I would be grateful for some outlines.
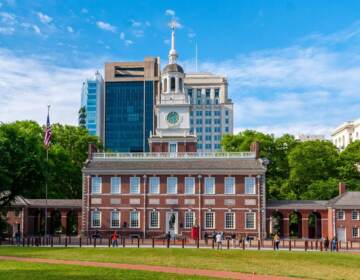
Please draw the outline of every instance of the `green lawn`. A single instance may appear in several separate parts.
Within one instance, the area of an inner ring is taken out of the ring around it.
[[[130,280],[134,279],[141,280],[155,279],[164,280],[170,279],[171,280],[200,279],[210,279],[212,278],[200,277],[195,277],[164,273],[160,273],[141,271],[104,268],[90,267],[84,267],[69,265],[54,265],[48,264],[26,263],[11,261],[0,261],[0,280],[7,280],[11,279],[18,280],[30,280],[34,279],[39,280],[81,280],[88,279],[95,280],[99,279],[104,280]]]
[[[115,249],[101,248],[21,248],[2,247],[0,250],[0,255],[6,255],[26,257],[34,257],[71,260],[83,260],[120,263],[156,265],[231,271],[272,275],[277,275],[306,278],[309,279],[333,279],[360,280],[360,254],[341,253],[301,252],[293,252],[283,251],[279,252],[267,251],[260,251],[224,250],[220,251],[204,249],[183,249],[119,248]]]

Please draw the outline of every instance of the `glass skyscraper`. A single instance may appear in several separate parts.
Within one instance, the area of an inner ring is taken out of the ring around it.
[[[148,139],[151,133],[154,129],[154,106],[159,84],[158,69],[159,63],[157,58],[146,58],[144,62],[134,62],[106,63],[105,68],[105,128],[104,143],[107,150],[114,152],[145,152],[149,151]]]
[[[88,79],[84,82],[82,87],[81,102],[81,107],[79,113],[79,125],[84,127],[88,129],[90,135],[102,137],[103,131],[102,126],[103,118],[102,114],[103,110],[104,88],[104,82],[103,78],[98,70],[92,79]]]

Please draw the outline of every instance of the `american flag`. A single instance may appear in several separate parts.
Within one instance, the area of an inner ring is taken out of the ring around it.
[[[51,141],[51,137],[52,133],[51,128],[49,115],[49,111],[48,109],[47,121],[45,133],[44,140],[44,144],[46,148],[49,148]]]

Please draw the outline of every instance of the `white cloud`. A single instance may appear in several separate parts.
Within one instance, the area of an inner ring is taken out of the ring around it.
[[[70,33],[74,33],[74,29],[70,26],[67,26],[67,31]]]
[[[124,41],[125,45],[125,46],[129,46],[133,44],[133,41],[131,40],[126,40]]]
[[[36,25],[32,25],[32,27],[35,32],[35,33],[40,34],[41,34],[41,32],[40,28]]]
[[[144,35],[144,31],[142,30],[134,30],[133,32],[135,37],[143,37]]]
[[[148,21],[145,21],[145,26],[150,27],[151,25],[152,24]]]
[[[14,25],[16,22],[16,18],[14,14],[9,13],[5,12],[1,12],[0,15],[1,22],[7,25]]]
[[[7,35],[11,35],[15,32],[15,28],[13,27],[0,27],[0,34]]]
[[[37,14],[39,18],[39,19],[42,23],[47,24],[51,23],[53,19],[49,16],[41,12],[38,12]]]
[[[84,8],[82,8],[81,11],[81,13],[87,14],[88,13],[88,9]]]
[[[132,24],[132,27],[141,27],[142,25],[143,24],[139,21],[133,20],[131,20]]]
[[[175,19],[175,18],[171,20],[168,24],[169,27],[171,27],[175,26],[176,29],[180,29],[184,27],[183,26],[180,22],[179,19]]]
[[[170,40],[169,39],[165,39],[164,42],[164,44],[169,45],[170,44]]]
[[[125,39],[125,33],[124,32],[120,32],[120,39],[123,40]]]
[[[0,69],[7,69],[0,76],[0,105],[2,109],[0,112],[0,120],[4,122],[8,122],[16,120],[34,120],[43,124],[46,119],[46,112],[47,104],[51,104],[51,123],[58,122],[72,124],[77,124],[77,114],[80,104],[80,93],[82,81],[87,78],[93,76],[95,69],[79,69],[56,67],[52,63],[48,63],[26,57],[21,57],[8,50],[0,49]]]
[[[116,27],[108,23],[101,21],[97,21],[96,24],[99,28],[107,31],[114,32],[115,34],[116,30]]]
[[[174,17],[175,15],[175,11],[171,9],[167,9],[165,12],[165,15]]]
[[[196,37],[196,33],[194,32],[189,32],[188,35],[189,38],[191,39],[195,37]]]

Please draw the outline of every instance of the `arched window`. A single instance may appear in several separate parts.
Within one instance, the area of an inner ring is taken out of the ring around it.
[[[182,78],[179,78],[179,91],[182,92],[183,88]]]
[[[175,89],[175,78],[173,77],[171,77],[171,86],[170,88],[173,92]]]
[[[163,88],[164,92],[167,92],[167,79],[166,77],[163,81]]]

